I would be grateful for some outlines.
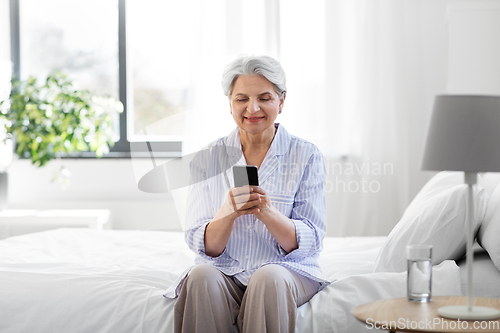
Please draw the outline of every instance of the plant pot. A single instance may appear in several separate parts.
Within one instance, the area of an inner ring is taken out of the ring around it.
[[[0,211],[3,210],[7,209],[8,191],[8,176],[7,172],[0,172]]]

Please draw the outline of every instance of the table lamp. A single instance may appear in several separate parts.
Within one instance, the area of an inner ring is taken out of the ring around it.
[[[435,101],[422,162],[422,170],[448,171],[464,171],[464,181],[468,186],[468,200],[465,231],[466,235],[467,295],[467,306],[446,306],[438,309],[438,314],[446,318],[466,320],[484,320],[500,318],[500,311],[486,307],[473,306],[472,278],[474,223],[473,185],[477,183],[477,172],[500,172],[500,96],[462,95],[441,95],[436,97]]]

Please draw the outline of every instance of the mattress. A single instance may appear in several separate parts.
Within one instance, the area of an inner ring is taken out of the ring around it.
[[[54,230],[9,238],[0,242],[0,332],[155,332],[171,332],[173,328],[173,308],[175,300],[163,298],[162,294],[186,268],[193,263],[194,255],[185,244],[183,234],[179,232],[72,229]],[[406,273],[372,273],[374,260],[386,237],[348,237],[344,238],[326,238],[320,260],[325,277],[338,280],[324,289],[298,309],[296,332],[366,332],[370,330],[351,315],[352,308],[364,303],[392,297],[406,297]],[[446,261],[433,269],[433,291],[435,295],[461,295],[460,270],[454,261]]]

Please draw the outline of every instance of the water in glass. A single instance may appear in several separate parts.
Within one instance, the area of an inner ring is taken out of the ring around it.
[[[408,260],[408,273],[407,286],[408,300],[413,301],[423,302],[427,302],[431,300],[431,291],[432,269],[431,259],[427,259],[425,260]]]

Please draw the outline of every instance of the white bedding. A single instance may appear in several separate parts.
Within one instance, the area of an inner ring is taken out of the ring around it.
[[[171,332],[173,327],[173,301],[162,296],[163,291],[193,262],[194,255],[185,245],[182,233],[153,231],[98,231],[87,229],[61,229],[9,238],[0,242],[0,332]],[[353,307],[364,303],[390,297],[404,297],[406,292],[406,273],[372,273],[374,261],[385,237],[353,237],[349,238],[325,238],[325,248],[320,259],[320,264],[326,276],[337,281],[320,292],[298,310],[297,332],[364,332],[369,330],[349,313]],[[460,272],[454,261],[446,261],[433,269],[433,295],[461,295]]]

